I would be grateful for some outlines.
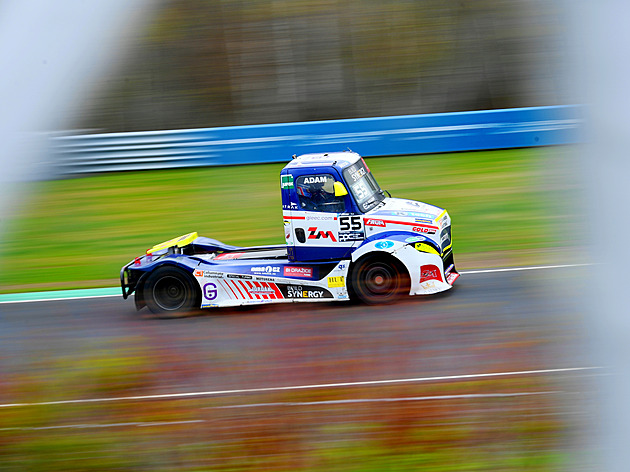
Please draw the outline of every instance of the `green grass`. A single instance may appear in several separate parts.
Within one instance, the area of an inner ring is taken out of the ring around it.
[[[10,222],[10,229],[0,248],[0,292],[112,286],[116,285],[120,267],[156,243],[193,231],[235,245],[280,244],[284,242],[279,182],[279,173],[284,164],[184,169],[117,173],[29,184],[30,196],[19,215]],[[545,262],[545,250],[565,244],[563,232],[573,219],[566,203],[572,199],[575,188],[563,177],[570,166],[571,147],[542,148],[366,159],[381,186],[396,197],[415,199],[447,208],[453,220],[454,249],[459,266],[482,266]]]

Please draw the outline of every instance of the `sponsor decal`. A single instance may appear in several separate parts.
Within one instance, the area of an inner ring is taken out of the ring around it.
[[[361,241],[365,239],[365,235],[363,231],[347,231],[341,232],[341,230],[338,234],[339,240],[339,242],[357,241]]]
[[[221,278],[225,275],[224,274],[220,272],[210,271],[205,271],[197,269],[192,274],[196,277],[217,278]]]
[[[240,252],[236,252],[234,253],[225,253],[219,254],[213,258],[215,259],[213,260],[230,260],[237,259],[244,255],[244,253]]]
[[[332,232],[333,231],[326,231],[320,230],[319,231],[317,227],[310,227],[308,228],[309,234],[308,239],[318,239],[322,238],[326,239],[330,238],[333,242],[337,242],[337,240]]]
[[[281,189],[293,189],[294,187],[293,175],[289,174],[287,175],[281,175]]]
[[[252,287],[247,287],[247,292],[252,295],[275,295],[275,291],[272,287],[266,286],[256,286]]]
[[[447,282],[451,285],[453,284],[456,279],[460,276],[460,274],[455,272],[452,272],[447,275]]]
[[[428,234],[435,234],[436,232],[436,230],[430,227],[420,226],[415,226],[411,229],[415,232],[423,233]]]
[[[429,219],[415,218],[415,222],[417,223],[424,224],[432,224],[433,222],[433,221]]]
[[[419,223],[415,222],[404,221],[388,220],[379,220],[386,224],[392,224],[413,226],[413,231],[418,232],[424,233],[433,234],[439,229],[437,226],[431,225],[423,225]],[[366,222],[366,226],[373,226],[371,225]]]
[[[326,290],[322,288],[317,287],[294,285],[286,285],[282,291],[286,298],[300,299],[312,299],[333,298],[332,294]]]
[[[268,277],[256,276],[255,279],[256,281],[260,281],[273,282],[275,279]]]
[[[436,286],[434,281],[427,281],[420,284],[420,285],[423,289],[429,293],[434,293],[439,291],[438,287]]]
[[[297,204],[293,202],[288,203],[290,204],[283,204],[282,206],[283,210],[296,210],[299,208]]]
[[[251,275],[233,274],[227,274],[226,278],[244,279],[252,279],[252,277]]]
[[[420,242],[415,244],[415,249],[421,252],[424,252],[439,255],[441,254],[430,245],[425,243]]]
[[[419,242],[427,240],[427,238],[423,236],[412,236],[414,237],[409,237],[405,239],[405,242],[410,243]]]
[[[384,241],[381,241],[375,244],[375,248],[380,249],[386,249],[390,248],[394,246],[394,243],[391,241],[386,241],[388,240]]]
[[[225,290],[231,298],[235,299],[256,300],[281,299],[284,297],[275,283],[253,281],[237,279],[235,280],[231,280],[225,279],[223,283]]]
[[[310,267],[285,266],[284,269],[283,275],[287,277],[295,277],[312,278],[313,274],[313,269]]]
[[[217,297],[218,292],[217,290],[217,286],[213,283],[208,283],[204,285],[203,290],[204,298],[208,300],[215,300]]]
[[[420,271],[420,284],[428,280],[435,280],[443,282],[442,276],[438,267],[434,265],[422,265]]]
[[[355,182],[357,181],[365,175],[367,174],[367,170],[360,165],[360,163],[355,163],[354,165],[348,168],[348,172],[353,181]]]
[[[336,216],[332,215],[309,215],[309,219],[312,220],[336,220],[337,218]]]
[[[386,223],[384,221],[377,219],[366,219],[365,221],[365,225],[368,226],[386,227]]]
[[[363,168],[361,168],[356,171],[351,173],[351,177],[355,182],[367,174],[367,171]]]
[[[339,230],[342,231],[350,231],[348,230],[357,231],[362,230],[362,218],[359,216],[340,215],[339,220]]]
[[[345,277],[343,276],[332,276],[327,278],[328,287],[330,288],[334,288],[345,287]]]
[[[340,270],[345,270],[346,266],[346,264],[345,263],[341,263],[336,267]]]
[[[317,183],[326,183],[329,177],[325,176],[313,176],[311,177],[305,177],[303,181],[303,182],[308,184]]]
[[[413,217],[428,219],[433,220],[436,215],[428,213],[411,211],[395,211],[389,212],[385,211],[383,212],[379,212],[379,214],[385,214],[394,216]]]
[[[440,241],[443,248],[446,247],[451,244],[451,226],[444,228],[441,233]]]
[[[280,273],[280,267],[267,265],[269,266],[255,266],[250,268],[250,271],[254,273],[278,274]]]

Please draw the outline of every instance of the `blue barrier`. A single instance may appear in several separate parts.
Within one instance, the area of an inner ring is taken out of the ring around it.
[[[182,130],[101,134],[59,137],[53,139],[56,167],[60,175],[95,172],[199,166],[209,166],[285,162],[294,154],[334,151],[349,148],[366,157],[433,153],[568,144],[580,142],[582,137],[584,107],[576,105],[543,107],[339,120]]]

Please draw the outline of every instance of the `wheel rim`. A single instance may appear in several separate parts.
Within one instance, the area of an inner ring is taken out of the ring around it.
[[[164,276],[156,282],[153,288],[153,297],[156,303],[161,309],[171,311],[179,309],[185,304],[188,293],[186,286],[182,280],[173,276]]]
[[[374,263],[365,268],[364,274],[365,280],[364,286],[366,291],[372,296],[387,298],[392,295],[397,293],[398,285],[397,273],[391,267],[378,263]]]

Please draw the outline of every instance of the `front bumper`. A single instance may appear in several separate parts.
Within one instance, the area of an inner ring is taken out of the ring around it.
[[[134,259],[123,267],[120,272],[120,279],[123,297],[126,300],[134,291],[137,285],[138,279],[139,274],[135,271],[129,270],[129,267],[137,263],[137,259]]]

